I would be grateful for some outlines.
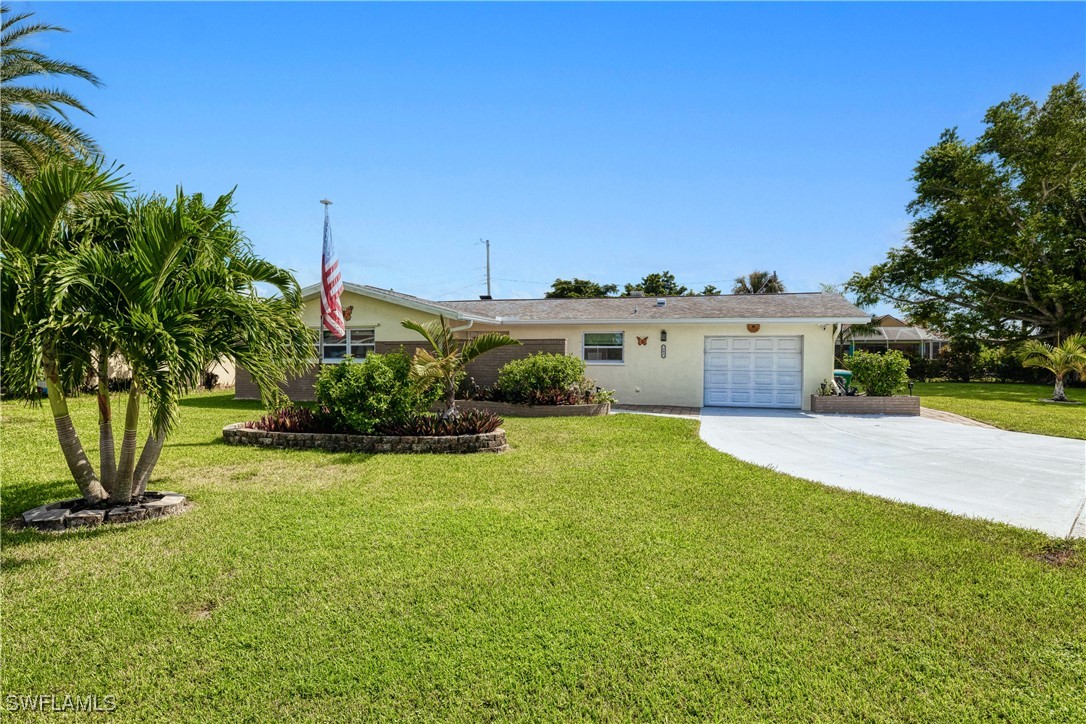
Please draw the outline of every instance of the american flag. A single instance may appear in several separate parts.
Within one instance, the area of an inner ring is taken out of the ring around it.
[[[324,328],[338,337],[345,337],[345,323],[340,298],[342,291],[342,280],[332,238],[328,208],[331,202],[323,201],[325,208],[321,285],[321,314]]]

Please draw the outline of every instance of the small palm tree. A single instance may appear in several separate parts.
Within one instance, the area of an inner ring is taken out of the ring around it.
[[[441,315],[437,320],[421,323],[411,320],[403,320],[403,326],[420,334],[432,349],[417,348],[412,362],[412,375],[424,386],[439,384],[443,387],[445,399],[445,416],[455,415],[455,396],[457,381],[467,364],[487,352],[500,347],[521,344],[520,341],[500,333],[485,333],[468,340],[458,339],[445,318]]]
[[[58,294],[55,306],[73,321],[85,314],[88,326],[98,330],[129,365],[132,375],[120,452],[107,488],[112,502],[125,503],[143,493],[169,432],[176,426],[181,395],[196,388],[208,363],[231,357],[253,374],[269,403],[275,403],[276,382],[307,367],[313,340],[300,315],[300,288],[291,274],[254,256],[242,233],[232,223],[232,192],[207,205],[201,195],[186,196],[180,189],[172,201],[160,196],[133,200],[128,206],[120,249],[97,238],[81,245],[57,265]],[[137,463],[137,429],[144,397],[151,413],[148,438]],[[271,285],[278,293],[271,298],[257,294],[257,284]],[[103,485],[107,475],[103,457]]]
[[[26,46],[26,39],[45,32],[67,32],[63,27],[32,21],[33,12],[12,13],[9,8],[0,6],[0,149],[0,195],[12,184],[25,184],[51,158],[82,159],[97,153],[98,149],[93,139],[70,122],[69,113],[74,110],[92,115],[86,106],[69,92],[53,87],[30,84],[25,81],[61,76],[79,78],[99,87],[102,83],[95,75],[81,66],[51,58]]]
[[[732,294],[760,294],[783,293],[787,290],[777,276],[776,272],[771,272],[756,270],[745,276],[736,277],[732,290]]]
[[[1055,376],[1053,400],[1062,402],[1067,401],[1064,388],[1064,378],[1068,373],[1086,370],[1086,335],[1079,334],[1066,337],[1062,342],[1055,346],[1036,340],[1026,342],[1019,354],[1024,367],[1039,367],[1051,371]]]
[[[61,450],[72,475],[86,501],[95,502],[108,495],[90,463],[69,414],[65,390],[72,389],[85,372],[88,362],[86,328],[57,316],[52,297],[57,266],[76,246],[74,230],[81,215],[93,215],[116,204],[116,195],[126,190],[126,185],[113,170],[94,166],[51,164],[43,168],[20,192],[7,194],[0,206],[0,285],[3,313],[0,318],[0,354],[4,358],[3,383],[12,392],[37,401],[39,382],[44,380]]]

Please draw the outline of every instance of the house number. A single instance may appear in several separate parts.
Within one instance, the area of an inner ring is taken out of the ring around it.
[[[666,358],[667,354],[667,351],[666,344],[661,344],[660,350],[660,354],[661,358]]]

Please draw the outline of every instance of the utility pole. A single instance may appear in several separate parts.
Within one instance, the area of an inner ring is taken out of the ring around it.
[[[492,299],[491,276],[490,251],[490,241],[480,239],[480,243],[485,243],[486,251],[486,277],[487,291],[485,297],[481,297],[487,300]]]

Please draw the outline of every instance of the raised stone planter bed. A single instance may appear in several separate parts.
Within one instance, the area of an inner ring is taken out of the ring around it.
[[[811,413],[828,413],[862,415],[872,415],[876,414],[891,415],[920,415],[920,398],[915,396],[870,397],[865,396],[827,396],[811,395]]]
[[[184,512],[189,507],[186,497],[177,493],[148,491],[141,499],[130,504],[110,507],[103,505],[87,506],[82,498],[67,500],[45,505],[26,511],[16,522],[21,527],[30,527],[45,531],[63,531],[69,529],[91,527],[107,524],[120,524],[164,517]]]
[[[574,416],[607,416],[610,411],[610,403],[596,404],[562,405],[531,405],[489,401],[457,400],[457,409],[466,410],[472,409],[490,411],[502,417],[551,417]]]
[[[225,427],[222,432],[225,444],[292,449],[317,449],[334,452],[391,453],[456,453],[505,452],[508,448],[505,432],[501,429],[486,434],[453,436],[393,436],[310,433],[272,432],[244,427],[245,423],[236,423]]]

